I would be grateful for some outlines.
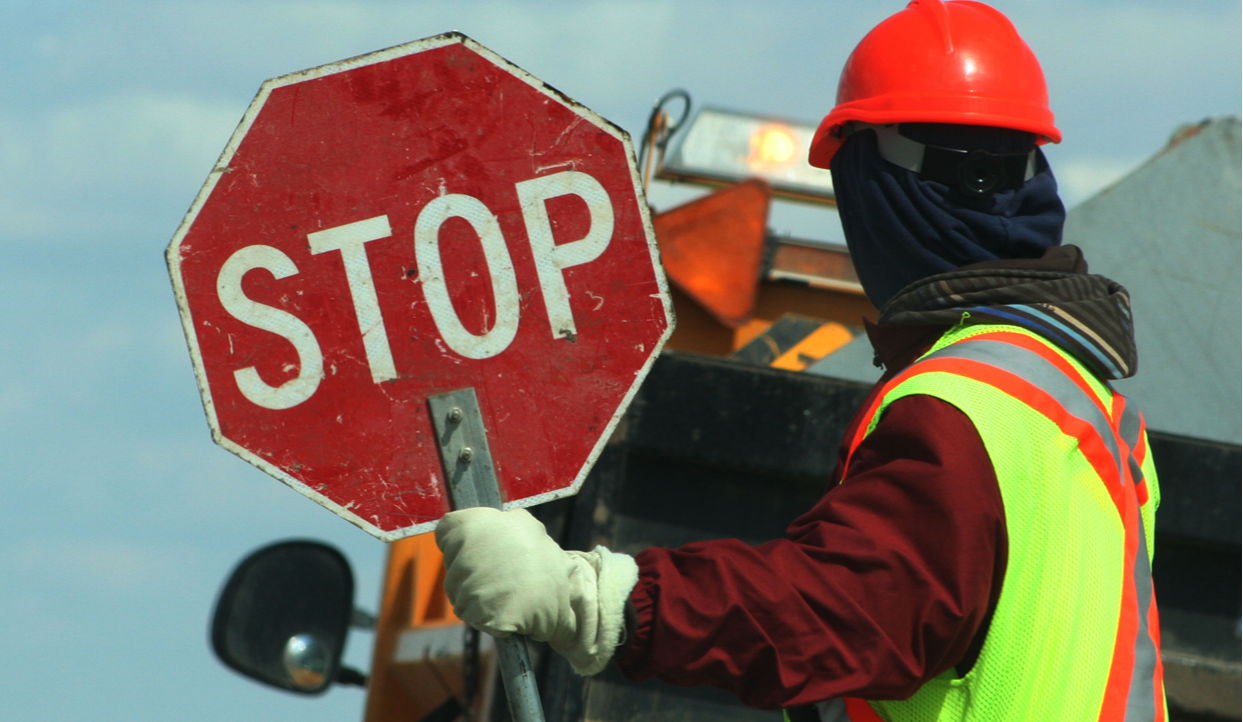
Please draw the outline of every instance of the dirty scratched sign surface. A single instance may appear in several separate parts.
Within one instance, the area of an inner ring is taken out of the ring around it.
[[[217,442],[378,537],[389,540],[428,530],[450,508],[426,403],[427,396],[472,386],[476,389],[506,507],[530,505],[575,492],[671,330],[670,305],[627,134],[466,37],[449,34],[269,81],[262,87],[167,250],[169,266],[207,415]]]

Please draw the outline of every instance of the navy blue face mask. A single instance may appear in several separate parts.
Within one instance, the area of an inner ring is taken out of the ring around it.
[[[980,198],[922,176],[881,158],[874,130],[861,130],[848,137],[832,159],[831,170],[843,231],[858,275],[869,300],[879,309],[908,284],[973,263],[1003,259],[1040,258],[1048,247],[1060,245],[1066,212],[1057,192],[1056,181],[1042,153],[1037,149],[1035,174],[1020,187]],[[958,126],[912,125],[910,133],[904,125],[902,134],[924,143],[999,153],[1018,151],[1013,132]]]

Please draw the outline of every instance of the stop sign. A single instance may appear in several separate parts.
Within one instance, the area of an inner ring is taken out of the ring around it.
[[[476,391],[505,507],[526,506],[575,493],[671,330],[670,304],[628,134],[471,40],[455,32],[269,81],[263,85],[168,248],[169,267],[207,416],[216,442],[385,541],[429,530],[449,508],[427,397],[467,387]]]

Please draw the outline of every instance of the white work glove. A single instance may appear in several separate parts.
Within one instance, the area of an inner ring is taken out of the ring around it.
[[[577,672],[587,676],[603,671],[624,633],[624,605],[638,578],[638,566],[632,557],[598,546],[594,552],[565,551],[547,535],[544,526],[523,508],[504,512],[489,508],[471,508],[450,513],[441,519],[435,533],[447,571],[445,589],[457,616],[474,628],[500,638],[517,633],[548,643],[554,650],[567,657]]]

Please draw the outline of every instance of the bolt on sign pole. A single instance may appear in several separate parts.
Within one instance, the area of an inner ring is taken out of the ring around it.
[[[481,507],[502,508],[502,503],[482,417],[474,388],[467,389],[431,396],[428,401],[446,480],[454,507],[458,509]],[[511,715],[515,722],[543,722],[544,717],[525,638],[517,635],[496,639],[500,669],[507,694]]]

